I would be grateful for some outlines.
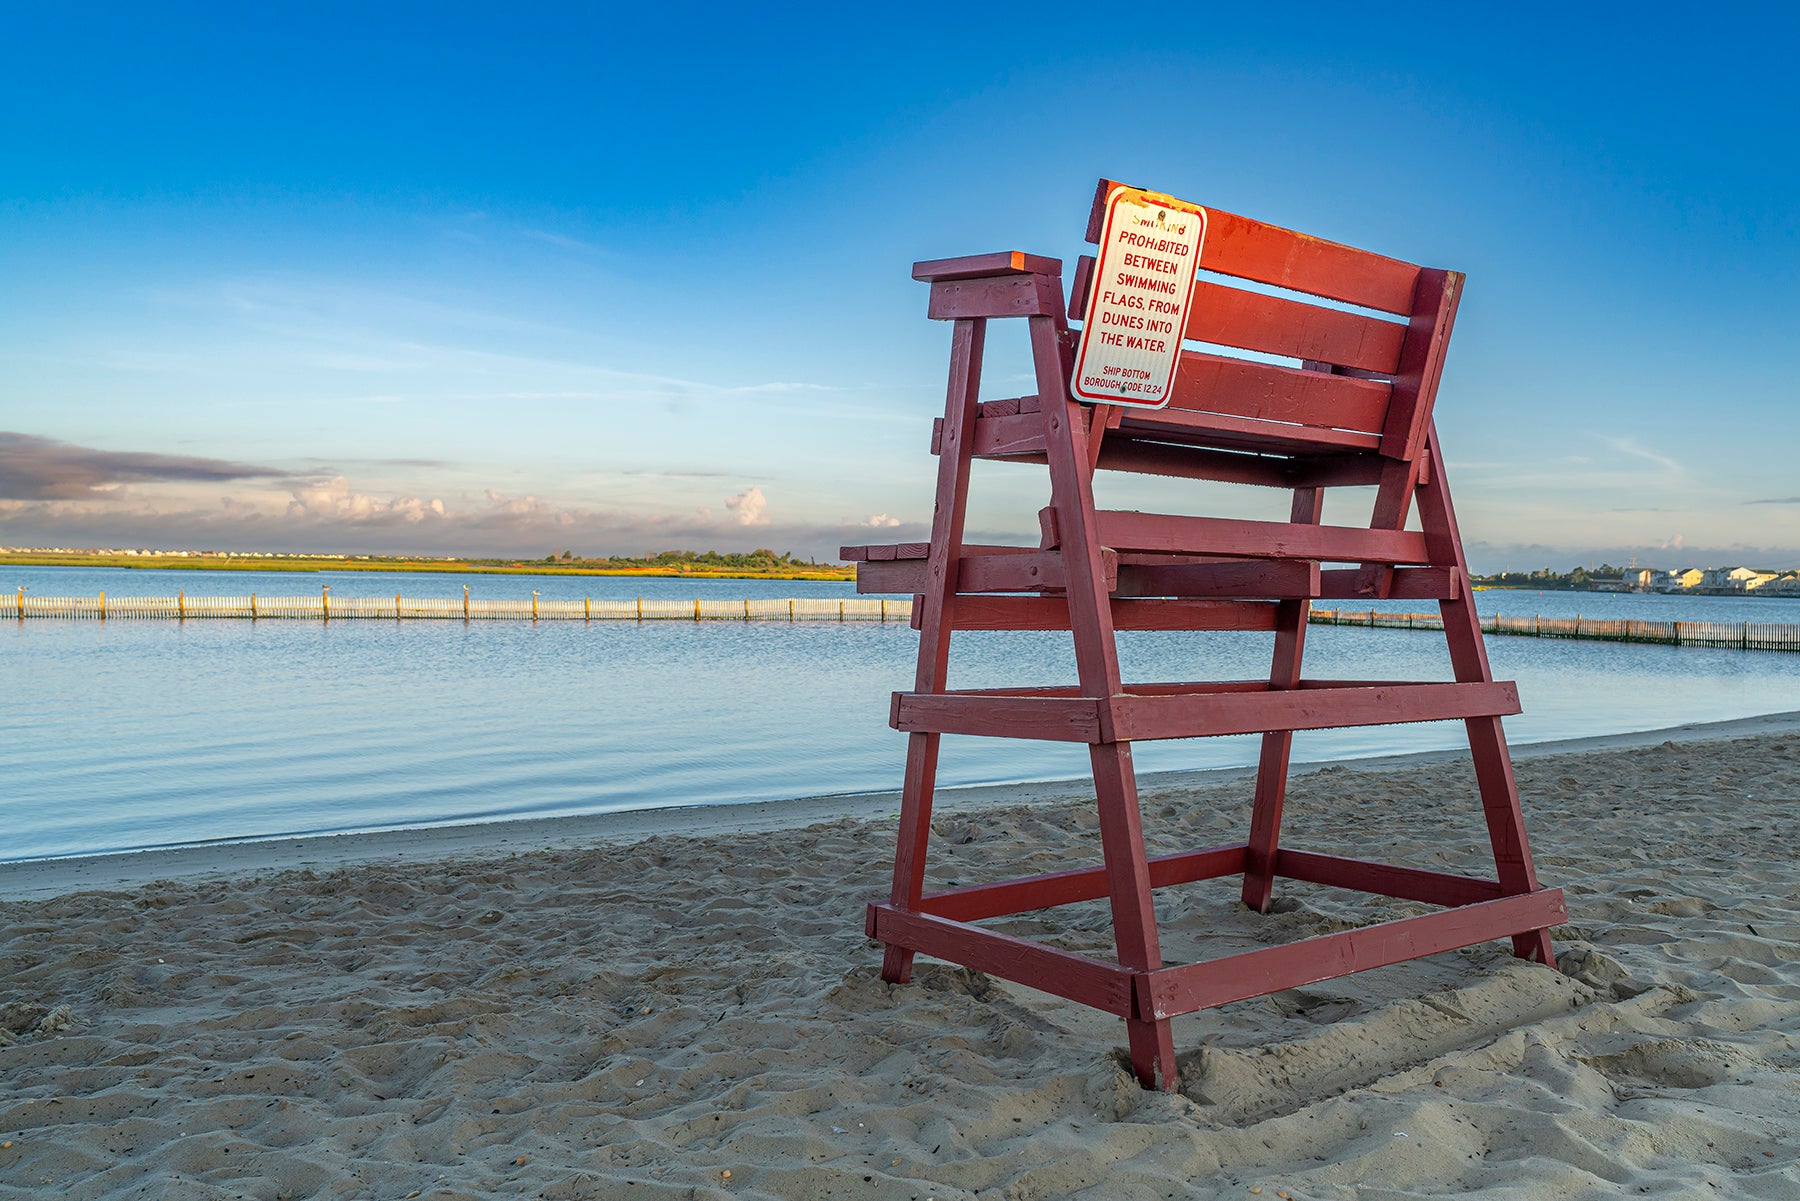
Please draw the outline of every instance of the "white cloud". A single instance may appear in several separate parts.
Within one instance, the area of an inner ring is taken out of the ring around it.
[[[440,499],[423,500],[412,496],[399,496],[384,500],[373,495],[352,490],[345,476],[340,475],[326,481],[301,485],[292,489],[292,498],[286,508],[287,516],[294,519],[361,524],[417,523],[446,516],[446,508]]]
[[[759,486],[753,486],[736,496],[725,499],[724,503],[728,510],[735,514],[739,525],[746,526],[759,526],[771,524],[766,512],[767,501]]]

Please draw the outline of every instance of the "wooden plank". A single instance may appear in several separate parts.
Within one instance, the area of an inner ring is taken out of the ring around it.
[[[1067,312],[1071,319],[1084,320],[1088,309],[1089,296],[1097,263],[1096,256],[1084,254],[1077,258],[1076,266],[1071,278],[1070,300]]]
[[[1122,967],[1076,953],[1047,947],[997,932],[879,903],[870,905],[865,927],[873,938],[955,963],[1120,1016],[1130,1016],[1133,1006],[1132,974]]]
[[[1058,259],[1011,251],[917,262],[913,265],[912,279],[931,282],[977,278],[1020,273],[1060,276],[1062,263]]]
[[[1291,729],[1265,732],[1260,749],[1241,900],[1247,907],[1265,913],[1271,908],[1275,853],[1278,847],[1293,737]],[[1283,600],[1277,613],[1276,634],[1269,681],[1271,689],[1292,688],[1301,681],[1310,599]],[[1317,489],[1296,489],[1291,499],[1290,522],[1316,525],[1322,517],[1323,493]]]
[[[938,466],[931,541],[928,547],[928,584],[913,603],[919,637],[914,689],[930,694],[944,688],[954,621],[955,597],[947,586],[962,551],[971,460],[970,443],[977,413],[987,320],[975,318],[954,321],[944,415],[943,446]],[[896,839],[890,900],[898,906],[913,907],[922,893],[941,738],[934,734],[922,733],[909,738]],[[882,978],[897,984],[910,979],[912,953],[892,944],[884,951]]]
[[[1421,564],[1429,562],[1424,535],[1413,532],[1145,513],[1105,509],[1097,514],[1101,544],[1119,551],[1146,551],[1182,554],[1215,554],[1235,557],[1396,564]]]
[[[1032,455],[1042,457],[1046,450],[1041,415],[1031,413],[977,420],[972,451],[978,457],[993,458]]]
[[[1141,431],[1141,422],[1137,430],[1112,435],[1100,453],[1097,469],[1290,489],[1304,487],[1362,486],[1378,483],[1386,460],[1369,453],[1298,457],[1217,449],[1174,442],[1155,441],[1133,435]],[[983,455],[979,424],[976,454],[983,457],[1005,457],[999,454]],[[1041,457],[1018,456],[1029,461],[1041,461]],[[1353,435],[1367,442],[1369,436]]]
[[[1165,968],[1141,976],[1137,983],[1137,1004],[1144,1017],[1168,1018],[1382,966],[1559,924],[1568,917],[1560,888],[1502,898],[1438,912],[1325,935],[1191,965]]]
[[[1286,599],[1318,596],[1321,574],[1317,563],[1309,561],[1242,560],[1211,563],[1140,566],[1121,565],[1115,595],[1137,597],[1192,597]]]
[[[1497,881],[1283,848],[1276,853],[1274,874],[1284,878],[1432,904],[1457,906],[1486,901],[1505,895]]]
[[[1035,316],[1056,311],[1061,303],[1060,282],[1055,276],[1037,275],[1010,275],[983,279],[943,280],[932,283],[927,315],[934,320],[970,318]]]
[[[1419,268],[1415,265],[1268,224],[1210,207],[1200,268],[1399,315],[1410,314]],[[1104,179],[1099,182],[1089,220],[1086,241],[1096,244],[1102,232],[1106,196],[1116,182]]]
[[[1382,477],[1385,460],[1376,455],[1363,453],[1300,457],[1290,460],[1289,483],[1291,487],[1317,487],[1366,486],[1378,483]]]
[[[930,543],[903,543],[899,544],[879,544],[840,546],[839,557],[847,562],[866,562],[889,561],[897,559],[926,559],[930,551]]]
[[[1210,600],[1144,599],[1113,601],[1112,614],[1116,630],[1218,630],[1263,631],[1273,629],[1274,607],[1268,603]],[[1058,596],[962,596],[957,603],[956,630],[1070,630],[1070,619],[1066,600]]]
[[[1391,569],[1366,567],[1349,569],[1331,569],[1322,572],[1319,599],[1422,599],[1451,600],[1460,595],[1460,577],[1452,567],[1420,567]]]
[[[1008,880],[985,885],[967,886],[924,895],[920,904],[923,912],[955,921],[970,921],[1043,909],[1107,896],[1106,868],[1096,867]],[[1147,864],[1153,889],[1235,874],[1243,869],[1245,845],[1240,843],[1148,859]]]
[[[1401,323],[1226,286],[1197,279],[1190,294],[1184,338],[1299,359],[1352,367],[1380,374],[1391,374],[1398,368],[1407,326]]]
[[[1137,687],[1107,699],[1100,710],[1100,737],[1113,742],[1377,725],[1495,716],[1520,712],[1516,686],[1509,682],[1369,684],[1345,685],[1310,680],[1299,687],[1236,696],[1201,690],[1154,696]]]
[[[1101,701],[1090,698],[1037,696],[1004,696],[963,693],[894,693],[889,724],[897,730],[909,733],[945,733],[1092,743],[1099,741]]]
[[[1393,398],[1383,431],[1383,454],[1402,461],[1416,459],[1423,449],[1426,433],[1431,424],[1433,409],[1465,277],[1459,272],[1432,270],[1422,273],[1399,367],[1393,381]]]
[[[1291,487],[1288,460],[1263,456],[1211,450],[1207,448],[1137,440],[1114,434],[1103,444],[1095,465],[1097,469],[1283,488]]]
[[[1387,383],[1191,351],[1182,351],[1167,408],[1183,411],[1225,414],[1271,422],[1380,434],[1386,421],[1392,387]]]
[[[958,564],[953,585],[958,594],[1032,592],[1048,589],[1059,590],[1065,587],[1065,570],[1061,555],[1030,548],[967,548]],[[924,592],[929,576],[926,562],[920,559],[896,560],[889,562],[869,562],[859,566],[857,584],[858,592],[893,593]],[[1109,587],[1117,580],[1117,555],[1104,551],[1104,566]]]
[[[1467,567],[1450,492],[1441,447],[1433,422],[1427,428],[1423,465],[1430,473],[1419,481],[1419,517],[1426,536],[1436,552],[1434,562],[1452,567],[1464,586],[1458,598],[1440,603],[1452,671],[1457,680],[1492,680],[1492,672],[1473,598],[1467,587]],[[1468,722],[1471,756],[1497,866],[1497,878],[1510,893],[1536,890],[1537,879],[1502,721],[1497,718]],[[1515,955],[1554,965],[1553,951],[1547,933],[1538,931],[1514,938]]]
[[[1382,442],[1379,435],[1358,431],[1278,423],[1222,413],[1200,413],[1172,407],[1157,410],[1137,408],[1126,413],[1120,428],[1129,435],[1146,435],[1164,440],[1276,455],[1317,455],[1323,452],[1360,452],[1377,450]]]

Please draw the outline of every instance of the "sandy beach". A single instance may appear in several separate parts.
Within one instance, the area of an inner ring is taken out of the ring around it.
[[[894,797],[849,797],[0,865],[0,1195],[87,1198],[1081,1198],[1800,1197],[1800,714],[1519,750],[1518,771],[1542,878],[1566,889],[1572,921],[1555,932],[1561,973],[1516,962],[1494,943],[1178,1019],[1182,1092],[1142,1093],[1120,1065],[1121,1022],[1006,983],[924,960],[913,985],[884,985],[861,907],[885,889]],[[1433,755],[1311,768],[1294,781],[1290,844],[1478,874],[1489,864],[1467,765]],[[940,883],[1088,865],[1098,858],[1090,795],[1051,783],[945,793],[936,822]],[[1243,911],[1229,880],[1158,891],[1168,958],[1204,958],[1418,911],[1417,906],[1289,883],[1269,917]],[[1247,825],[1249,790],[1242,772],[1149,778],[1142,794],[1148,837],[1158,853],[1236,840]],[[1089,904],[998,926],[1107,954],[1104,909]]]

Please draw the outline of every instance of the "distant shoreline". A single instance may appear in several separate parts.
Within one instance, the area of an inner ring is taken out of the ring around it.
[[[702,567],[605,567],[545,562],[393,559],[379,558],[270,558],[226,555],[148,556],[0,554],[0,566],[107,568],[131,570],[246,571],[285,573],[349,572],[479,574],[589,577],[600,576],[668,578],[852,582],[855,578],[855,568],[826,566],[758,571],[727,567],[712,570]]]

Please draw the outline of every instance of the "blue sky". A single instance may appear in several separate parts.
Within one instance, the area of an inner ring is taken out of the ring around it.
[[[1564,565],[1596,559],[1800,565],[1800,399],[1793,347],[1800,306],[1795,9],[1777,6],[1514,8],[1483,15],[1297,6],[1133,11],[1050,6],[760,8],[322,5],[7,9],[0,62],[0,543],[496,553],[633,553],[680,547],[832,553],[840,542],[919,537],[931,517],[930,419],[941,410],[947,329],[926,319],[913,259],[1013,248],[1073,259],[1095,178],[1118,178],[1470,276],[1438,412],[1464,528],[1477,567]],[[991,537],[1029,535],[1044,487],[1035,469],[997,467],[982,476],[972,525]],[[986,382],[997,397],[1020,387],[1022,334],[997,328]]]

